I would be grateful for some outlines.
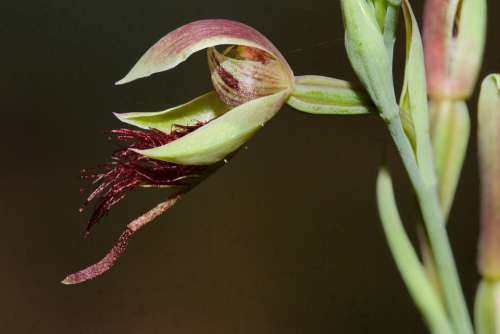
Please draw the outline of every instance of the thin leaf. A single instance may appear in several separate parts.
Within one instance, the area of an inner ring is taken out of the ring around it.
[[[383,169],[378,173],[377,186],[377,199],[380,216],[387,240],[395,261],[412,298],[422,314],[432,332],[442,334],[452,334],[453,331],[447,317],[445,310],[438,297],[433,287],[429,281],[415,251],[415,250],[408,237],[404,228],[397,208],[391,179],[389,173]]]
[[[385,44],[384,39],[373,12],[366,1],[350,0],[341,0],[345,29],[345,38],[346,50],[351,64],[357,75],[365,87],[374,103],[384,119],[388,122],[397,117],[399,111],[397,107],[392,76],[392,65]]]

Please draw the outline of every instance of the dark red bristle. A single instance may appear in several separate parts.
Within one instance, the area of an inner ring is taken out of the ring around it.
[[[206,169],[202,166],[195,166],[181,165],[148,158],[129,149],[148,149],[164,145],[178,139],[204,125],[204,122],[191,126],[175,125],[170,133],[165,133],[156,129],[144,130],[119,129],[110,131],[111,137],[122,147],[113,153],[110,162],[99,165],[95,168],[82,170],[82,178],[91,182],[95,187],[82,204],[80,212],[93,200],[97,201],[87,225],[86,233],[107,214],[112,207],[125,198],[128,192],[138,187],[148,186],[152,187],[171,186],[181,186],[186,185]]]

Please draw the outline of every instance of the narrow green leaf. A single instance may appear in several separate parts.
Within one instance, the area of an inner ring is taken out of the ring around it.
[[[297,76],[295,82],[295,88],[288,100],[287,104],[300,111],[313,114],[338,115],[350,115],[365,114],[375,111],[375,108],[366,92],[360,87],[357,87],[346,81],[326,77],[309,75],[307,76]]]
[[[207,165],[215,163],[222,160],[229,154],[235,151],[243,144],[259,129],[271,118],[279,111],[290,92],[285,90],[275,94],[259,98],[240,105],[214,120],[191,133],[168,144],[151,149],[145,150],[136,150],[136,152],[151,158],[186,165]]]
[[[391,178],[388,172],[384,168],[378,173],[377,186],[377,197],[379,212],[385,234],[394,259],[409,292],[432,332],[436,334],[452,334],[453,332],[445,311],[444,307],[427,277],[413,246],[410,241],[403,226],[396,204]]]
[[[170,132],[173,125],[190,125],[200,122],[207,122],[223,114],[231,108],[223,103],[215,92],[210,92],[182,105],[159,112],[142,112],[115,114],[118,119],[125,123],[146,129],[152,128],[160,130],[164,132]]]

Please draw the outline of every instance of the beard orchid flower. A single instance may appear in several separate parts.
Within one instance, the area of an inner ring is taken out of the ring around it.
[[[172,207],[182,196],[225,162],[278,112],[285,103],[297,110],[311,114],[350,115],[365,114],[373,109],[369,97],[357,86],[341,80],[312,75],[295,77],[288,63],[278,49],[263,35],[249,26],[234,21],[213,19],[193,22],[178,28],[161,39],[147,51],[125,77],[116,83],[123,84],[173,68],[184,61],[195,52],[207,49],[209,68],[214,90],[180,106],[158,112],[137,112],[114,115],[121,121],[138,129],[114,129],[110,135],[124,146],[113,154],[109,163],[104,164],[93,170],[83,170],[83,177],[92,180],[95,189],[84,202],[80,212],[91,202],[95,201],[96,205],[87,225],[86,233],[133,189],[140,187],[165,187],[174,188],[173,194],[165,201],[130,223],[110,252],[99,262],[68,276],[63,280],[63,284],[74,284],[83,282],[103,274],[113,266],[126,249],[130,237],[138,230]],[[215,46],[226,46],[221,53]]]
[[[164,202],[130,223],[110,252],[99,262],[66,277],[62,283],[69,284],[80,283],[100,275],[109,270],[125,250],[131,236],[140,228],[170,208],[185,193],[220,165],[246,142],[278,112],[293,91],[295,79],[292,70],[278,49],[263,35],[249,26],[229,20],[201,20],[184,25],[163,37],[147,51],[125,77],[116,83],[123,84],[175,67],[197,51],[207,49],[209,66],[214,90],[180,106],[157,112],[115,114],[119,120],[139,129],[120,129],[111,131],[111,135],[124,146],[113,154],[109,163],[104,164],[93,170],[83,170],[83,177],[91,180],[96,188],[85,201],[80,211],[92,201],[97,202],[87,225],[86,234],[116,204],[123,199],[130,190],[139,187],[170,187],[175,189],[174,193]],[[224,45],[225,50],[221,52],[214,47]]]

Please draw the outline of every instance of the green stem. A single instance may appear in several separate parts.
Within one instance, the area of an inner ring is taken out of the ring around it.
[[[436,262],[438,275],[442,283],[444,296],[449,313],[455,328],[456,333],[467,334],[473,333],[473,330],[463,294],[446,230],[444,217],[440,207],[437,192],[435,186],[429,185],[424,182],[417,165],[410,142],[405,135],[399,116],[386,119],[390,133],[401,156],[404,165],[409,175],[412,184],[415,190],[424,220],[429,240]]]

